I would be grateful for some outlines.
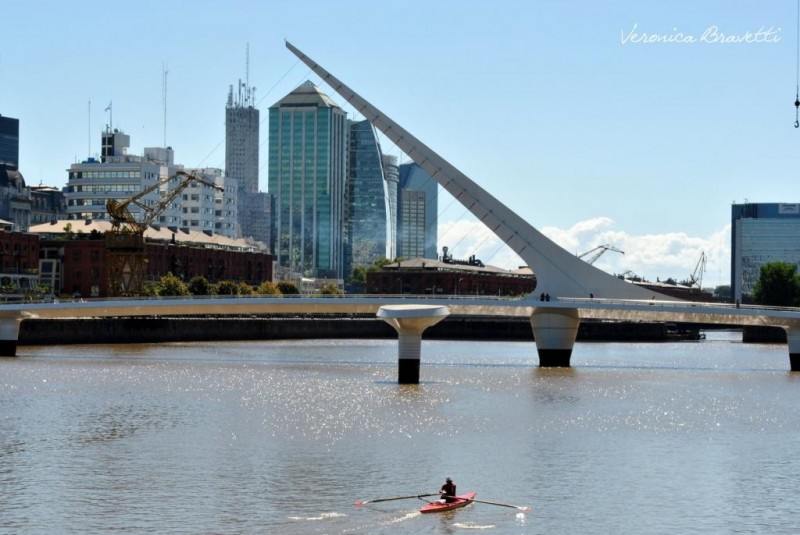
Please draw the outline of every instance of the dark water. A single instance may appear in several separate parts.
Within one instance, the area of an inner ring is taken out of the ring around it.
[[[537,369],[534,346],[529,343],[423,342],[422,384],[413,386],[396,385],[396,341],[320,341],[22,347],[17,358],[0,360],[0,533],[178,533],[201,534],[278,533],[529,533],[554,534],[797,533],[800,490],[800,374],[790,374],[786,345],[741,345],[739,333],[709,333],[706,341],[656,344],[576,344],[572,370]],[[434,492],[449,474],[463,491],[476,490],[480,499],[534,508],[532,512],[478,503],[451,513],[421,516],[418,498],[354,507],[356,500]]]

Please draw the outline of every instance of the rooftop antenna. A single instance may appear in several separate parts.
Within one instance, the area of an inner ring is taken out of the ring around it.
[[[163,110],[163,147],[166,148],[167,146],[167,79],[168,71],[165,64],[162,64],[162,88]]]
[[[87,157],[91,157],[91,99],[88,102],[88,108],[87,139]]]
[[[796,98],[795,102],[796,112],[796,119],[794,124],[795,128],[800,128],[800,0],[797,1],[797,17],[796,32],[797,36],[796,47]]]
[[[107,126],[109,132],[111,132],[112,131],[113,123],[112,101],[110,101],[108,106],[105,109],[105,111],[109,112],[109,122]]]
[[[246,81],[245,79],[246,85],[246,93],[247,105],[250,105],[249,98],[250,94],[249,73],[249,41],[246,45]],[[800,2],[800,0],[797,1]]]

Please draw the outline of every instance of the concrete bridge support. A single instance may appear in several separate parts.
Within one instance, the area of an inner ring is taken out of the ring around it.
[[[398,333],[398,384],[419,384],[421,347],[421,336],[425,329],[437,323],[449,315],[449,308],[445,306],[431,305],[384,305],[379,308],[377,316],[391,325]]]
[[[0,319],[0,357],[16,356],[16,352],[21,321],[23,320],[16,318],[18,319]]]
[[[530,319],[539,358],[539,367],[570,367],[571,355],[580,322],[577,309],[565,309],[540,307],[535,309]]]
[[[787,338],[790,361],[790,369],[794,372],[800,372],[800,325],[794,325],[796,326],[785,327]]]

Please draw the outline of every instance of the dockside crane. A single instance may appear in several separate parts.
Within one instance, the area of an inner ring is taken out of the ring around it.
[[[601,256],[607,251],[612,251],[620,253],[624,255],[624,252],[612,246],[607,244],[603,244],[596,247],[578,256],[578,258],[583,258],[591,253],[595,253],[585,261],[589,264],[592,264]]]
[[[109,199],[106,204],[113,228],[106,233],[106,247],[109,257],[108,292],[110,296],[137,296],[143,293],[147,262],[145,252],[144,233],[150,225],[191,183],[196,182],[223,192],[223,188],[196,175],[178,170],[175,175],[163,178],[135,195],[124,200]],[[178,184],[168,191],[165,196],[156,203],[149,205],[141,200],[151,192],[161,189],[177,177],[181,177]],[[138,220],[130,210],[131,205],[141,209],[142,215]]]
[[[696,285],[698,289],[702,290],[702,281],[704,273],[706,269],[706,265],[707,259],[705,252],[703,251],[697,263],[693,273],[690,275],[689,284],[690,287]]]

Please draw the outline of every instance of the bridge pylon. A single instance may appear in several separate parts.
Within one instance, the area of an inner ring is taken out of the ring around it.
[[[0,320],[0,357],[12,357],[16,355],[20,325],[23,318],[5,318]]]
[[[411,304],[407,305],[385,305],[380,307],[376,315],[391,325],[398,333],[398,384],[419,384],[422,333],[429,327],[434,325],[449,315],[449,307],[437,305],[422,305]]]
[[[570,367],[571,354],[576,338],[580,322],[580,318],[577,309],[561,308],[537,307],[534,311],[530,319],[538,355],[540,367]]]
[[[800,372],[800,325],[792,325],[794,326],[785,327],[789,352],[790,362],[790,370],[793,372]]]

